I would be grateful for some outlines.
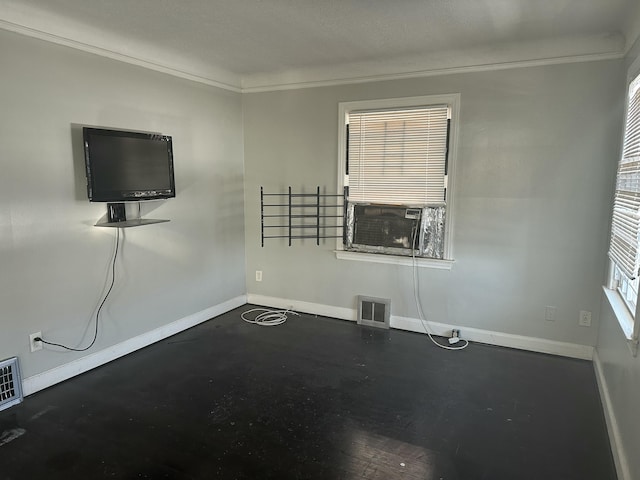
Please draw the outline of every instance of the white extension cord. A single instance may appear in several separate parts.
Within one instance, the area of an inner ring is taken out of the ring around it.
[[[416,227],[412,244],[413,274],[413,283],[414,297],[419,316],[423,329],[433,343],[439,347],[446,350],[461,350],[467,347],[469,343],[468,341],[460,338],[458,330],[452,330],[452,336],[449,340],[450,346],[444,345],[434,339],[432,333],[429,331],[418,293],[418,270],[417,261],[415,255],[415,243],[418,229]],[[459,345],[451,346],[461,341],[465,343]]]
[[[241,317],[245,322],[262,326],[275,326],[280,325],[286,322],[288,314],[299,316],[299,314],[289,309],[285,310],[275,310],[263,308],[255,308],[246,311],[241,314]],[[260,312],[252,318],[248,318],[247,315],[257,313],[255,312]]]

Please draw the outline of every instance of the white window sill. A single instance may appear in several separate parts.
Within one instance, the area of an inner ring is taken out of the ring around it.
[[[626,305],[618,292],[603,286],[604,292],[625,336],[626,339],[631,341],[633,337],[634,320]]]
[[[389,264],[409,266],[414,266],[414,258],[394,255],[376,254],[339,250],[335,250],[336,258],[343,260],[362,261],[367,262]],[[425,258],[415,258],[416,266],[422,268],[429,268],[445,270],[451,270],[455,260],[444,260]]]

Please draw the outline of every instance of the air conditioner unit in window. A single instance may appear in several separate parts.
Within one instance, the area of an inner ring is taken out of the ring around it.
[[[412,255],[412,243],[415,250],[415,255],[419,254],[421,241],[420,229],[422,209],[395,205],[363,204],[351,204],[352,209],[350,213],[353,220],[348,242],[347,249],[375,253],[382,253],[408,255]]]

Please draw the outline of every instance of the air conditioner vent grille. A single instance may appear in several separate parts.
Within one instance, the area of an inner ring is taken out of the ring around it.
[[[358,244],[385,247],[410,248],[420,216],[420,211],[415,209],[408,209],[406,207],[355,205],[355,218],[353,243]]]
[[[0,361],[0,411],[22,402],[23,397],[21,381],[18,365],[18,361],[17,356],[6,360]]]

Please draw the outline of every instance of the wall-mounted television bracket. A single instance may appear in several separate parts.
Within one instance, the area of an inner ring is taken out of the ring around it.
[[[169,220],[159,219],[146,219],[139,216],[132,218],[127,218],[126,207],[125,202],[117,202],[113,203],[107,203],[107,215],[94,225],[100,227],[125,228],[160,223],[169,222]]]

